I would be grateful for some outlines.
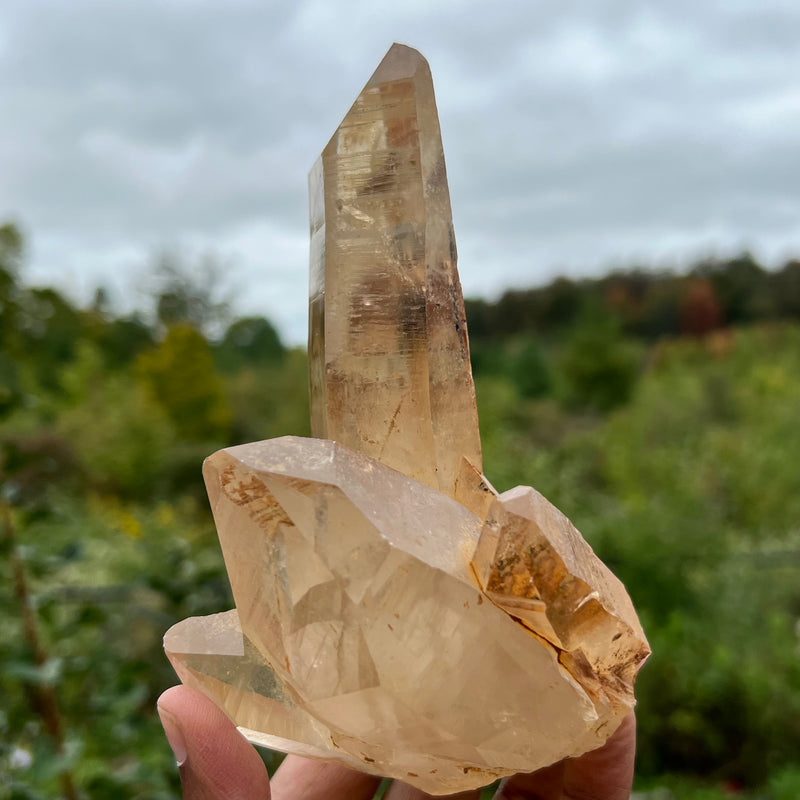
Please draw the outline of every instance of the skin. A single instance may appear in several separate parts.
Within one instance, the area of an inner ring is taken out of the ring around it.
[[[338,766],[289,755],[270,781],[263,763],[253,747],[240,735],[231,721],[208,699],[188,687],[178,686],[166,691],[158,701],[158,712],[179,766],[184,800],[371,800],[379,784],[379,779]],[[632,713],[603,747],[574,759],[569,759],[534,773],[516,775],[504,780],[493,800],[629,800],[632,785],[636,724]],[[386,800],[423,800],[432,796],[396,781],[385,794]],[[453,800],[479,800],[480,790],[448,796]]]

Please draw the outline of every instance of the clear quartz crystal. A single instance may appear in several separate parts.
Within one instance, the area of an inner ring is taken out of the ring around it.
[[[339,441],[453,497],[463,457],[481,471],[481,450],[463,303],[456,265],[456,249],[443,151],[430,70],[424,58],[414,49],[394,44],[357,99],[310,173],[311,260],[309,341],[312,436]]]
[[[499,496],[481,473],[480,440],[439,127],[428,65],[416,51],[394,44],[311,171],[310,386],[313,440],[290,437],[228,448],[206,459],[204,475],[237,610],[182,621],[166,632],[165,650],[181,680],[210,696],[254,743],[404,780],[430,794],[449,794],[483,785],[500,776],[539,768],[603,744],[634,705],[633,680],[650,650],[624,587],[597,558],[568,519],[533,489],[521,486]]]

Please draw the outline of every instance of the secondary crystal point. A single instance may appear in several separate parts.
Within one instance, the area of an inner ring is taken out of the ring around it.
[[[482,474],[477,418],[440,135],[428,65],[415,50],[395,44],[375,72],[311,172],[310,379],[313,439],[286,438],[228,448],[207,458],[204,475],[236,604],[234,611],[178,622],[165,635],[165,649],[181,680],[215,699],[252,742],[400,779],[434,795],[476,788],[508,773],[533,770],[601,745],[633,707],[635,674],[650,650],[624,587],[598,559],[568,519],[531,488],[519,487],[499,496]]]

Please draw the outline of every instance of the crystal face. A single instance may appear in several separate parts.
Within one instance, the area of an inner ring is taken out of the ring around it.
[[[430,72],[418,52],[395,44],[370,80],[311,172],[310,388],[314,439],[285,438],[228,448],[206,459],[204,475],[237,610],[179,622],[165,634],[165,649],[180,678],[212,698],[254,743],[403,780],[431,794],[447,794],[480,786],[517,771],[530,771],[602,745],[634,705],[633,680],[650,650],[624,587],[599,560],[566,517],[529,486],[498,495],[481,472],[480,441],[441,143]]]

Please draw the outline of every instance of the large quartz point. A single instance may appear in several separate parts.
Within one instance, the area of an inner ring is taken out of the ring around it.
[[[430,70],[422,55],[410,48],[394,44],[361,93],[310,173],[311,260],[309,340],[312,436],[339,441],[453,497],[464,457],[480,471],[481,451],[464,311],[456,265],[456,252],[444,158]]]
[[[484,785],[499,776],[537,769],[601,745],[634,707],[633,680],[650,650],[624,587],[599,560],[568,519],[534,490],[524,486],[499,495],[482,474],[480,441],[440,135],[428,65],[416,51],[395,44],[381,63],[311,172],[310,386],[314,440],[290,437],[228,448],[206,459],[204,475],[237,610],[180,622],[167,632],[164,647],[181,680],[211,697],[254,743],[400,779],[432,794],[448,794]]]

